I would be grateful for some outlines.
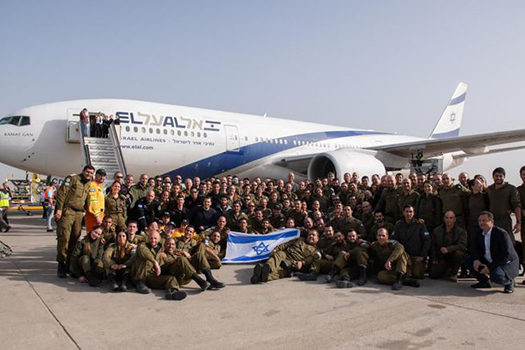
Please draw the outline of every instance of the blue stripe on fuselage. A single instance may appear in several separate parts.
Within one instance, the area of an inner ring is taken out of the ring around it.
[[[184,178],[198,176],[203,178],[207,178],[230,170],[243,165],[274,154],[293,148],[302,146],[294,143],[294,141],[311,142],[316,142],[333,139],[354,136],[382,134],[386,133],[374,131],[345,130],[343,131],[332,131],[309,133],[275,138],[275,140],[282,140],[283,143],[259,142],[241,147],[238,152],[223,152],[200,160],[171,171],[162,176],[170,176],[179,175]]]

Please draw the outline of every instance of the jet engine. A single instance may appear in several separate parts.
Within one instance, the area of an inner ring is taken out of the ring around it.
[[[357,152],[345,149],[341,149],[332,152],[322,153],[315,156],[311,159],[308,168],[308,178],[311,180],[327,177],[329,172],[334,172],[337,178],[342,179],[346,172],[350,173],[357,172],[360,176],[376,174],[382,175],[385,174],[385,167],[382,162],[377,159],[372,155],[364,152]]]

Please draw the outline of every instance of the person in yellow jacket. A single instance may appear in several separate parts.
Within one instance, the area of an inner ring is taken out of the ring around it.
[[[5,232],[8,232],[11,227],[9,224],[7,217],[7,211],[9,207],[10,203],[11,196],[11,192],[9,187],[7,181],[6,181],[0,185],[0,233],[1,229],[5,229]]]
[[[86,205],[85,218],[84,216],[86,232],[90,232],[95,226],[101,226],[104,216],[105,202],[105,194],[103,190],[103,184],[105,180],[106,175],[106,171],[103,169],[98,169],[95,174],[94,180],[90,183]]]

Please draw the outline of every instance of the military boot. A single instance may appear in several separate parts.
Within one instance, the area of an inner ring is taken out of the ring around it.
[[[302,281],[316,281],[318,276],[315,274],[311,273],[307,273],[297,272],[295,275]]]
[[[203,279],[197,274],[196,273],[191,276],[192,280],[196,282],[198,284],[202,291],[209,289],[210,285],[210,283],[209,283]]]
[[[108,279],[110,283],[110,287],[113,292],[115,292],[119,291],[119,285],[116,281],[115,279],[115,275],[113,273],[109,273],[111,274],[108,274]]]
[[[148,294],[152,291],[143,283],[145,282],[140,281],[138,282],[136,282],[136,289],[138,293],[143,294]]]
[[[211,284],[210,288],[217,289],[224,288],[225,286],[225,284],[216,280],[212,274],[211,270],[209,269],[203,269],[202,271],[205,276],[207,281]]]
[[[119,286],[119,291],[122,292],[126,292],[127,290],[128,275],[124,275],[121,282]]]
[[[339,288],[350,288],[354,287],[354,284],[350,281],[350,277],[345,275],[346,276],[342,276],[336,283],[336,287]]]
[[[169,291],[165,296],[166,299],[169,300],[182,300],[186,298],[187,294],[187,293],[183,291],[179,291],[178,289],[174,289],[173,291]]]
[[[398,272],[396,276],[396,280],[392,286],[393,291],[394,290],[398,290],[402,289],[402,285],[404,274],[400,272]]]
[[[86,276],[88,281],[88,284],[92,287],[98,287],[100,286],[102,282],[102,278],[98,274],[93,271],[89,271]]]
[[[292,272],[293,274],[292,268],[289,266],[283,261],[280,263],[280,267],[284,270],[284,278],[288,278],[292,277]]]
[[[333,266],[331,270],[327,276],[325,278],[326,283],[330,283],[333,282],[335,276],[339,274],[340,270],[340,269],[338,266],[334,265]]]
[[[261,282],[265,282],[264,283],[268,282],[268,279],[270,271],[270,265],[265,263],[262,267],[261,270]]]
[[[403,285],[418,288],[420,287],[420,283],[417,279],[411,278],[407,278],[402,281],[402,283]]]
[[[57,276],[60,278],[65,278],[67,277],[65,264],[63,262],[59,262],[58,264],[57,271]]]
[[[367,267],[362,265],[361,265],[357,268],[359,268],[359,278],[357,282],[358,285],[361,286],[365,285],[367,281]]]
[[[261,276],[262,268],[262,264],[258,263],[254,266],[252,277],[250,279],[251,284],[257,284],[261,282]]]

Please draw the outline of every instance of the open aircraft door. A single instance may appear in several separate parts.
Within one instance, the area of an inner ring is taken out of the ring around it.
[[[80,112],[82,108],[76,109],[69,109],[67,110],[66,135],[66,142],[71,143],[80,143],[81,132],[80,127]]]
[[[238,131],[238,127],[234,125],[224,125],[226,137],[226,151],[229,152],[240,152],[240,140]]]

